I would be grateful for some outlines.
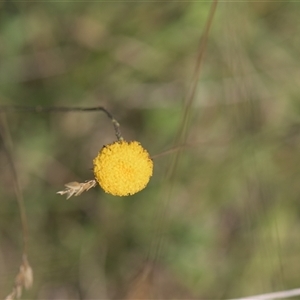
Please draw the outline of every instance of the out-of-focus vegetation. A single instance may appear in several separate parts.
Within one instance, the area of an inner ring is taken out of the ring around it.
[[[12,113],[2,114],[9,128],[13,147],[13,157],[25,202],[29,225],[29,259],[34,272],[34,286],[23,295],[29,299],[83,299],[120,298],[126,295],[134,295],[136,283],[142,289],[145,284],[139,271],[147,269],[146,258],[150,257],[154,265],[152,284],[154,292],[150,297],[220,299],[299,287],[300,229],[300,112],[299,97],[300,73],[299,4],[291,1],[231,3],[224,1],[218,5],[207,47],[188,131],[187,140],[171,181],[165,180],[171,161],[171,153],[154,158],[155,171],[148,188],[131,197],[121,198],[107,195],[98,187],[67,201],[56,193],[66,182],[92,179],[92,160],[102,146],[115,140],[113,126],[103,113],[56,113],[46,114]],[[3,1],[0,6],[0,105],[85,106],[104,105],[120,123],[124,139],[140,141],[153,156],[172,148],[182,118],[184,101],[190,86],[200,40],[210,8],[209,2],[25,2]],[[0,207],[0,299],[9,293],[21,260],[22,239],[19,212],[13,186],[13,176],[1,141]]]

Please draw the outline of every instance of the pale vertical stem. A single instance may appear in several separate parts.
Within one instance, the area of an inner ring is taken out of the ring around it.
[[[1,114],[0,121],[1,122],[0,129],[0,134],[2,138],[5,151],[12,171],[13,177],[13,185],[19,209],[21,221],[23,241],[23,256],[27,257],[28,243],[28,225],[25,207],[24,200],[21,190],[15,165],[14,161],[12,157],[12,152],[13,146],[11,137],[6,121],[5,117]]]

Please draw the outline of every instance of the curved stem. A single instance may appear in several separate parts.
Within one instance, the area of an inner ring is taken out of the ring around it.
[[[119,141],[123,140],[120,129],[120,125],[117,120],[113,117],[111,113],[101,106],[93,107],[69,107],[59,106],[55,107],[55,106],[44,107],[39,105],[38,106],[34,106],[12,105],[0,105],[0,112],[18,112],[41,113],[60,112],[65,113],[77,111],[84,112],[95,112],[100,111],[104,112],[111,121],[113,125],[116,136]]]

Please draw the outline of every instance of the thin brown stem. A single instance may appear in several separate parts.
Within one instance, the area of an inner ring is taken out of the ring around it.
[[[184,103],[183,111],[183,115],[179,126],[178,133],[175,139],[173,148],[175,148],[179,145],[185,145],[187,140],[187,131],[189,127],[190,112],[192,107],[197,89],[202,64],[204,56],[208,38],[218,2],[218,0],[214,0],[211,5],[210,11],[206,23],[203,34],[200,40],[195,68],[190,88]],[[155,235],[156,239],[153,244],[148,255],[152,254],[155,260],[159,257],[164,246],[164,231],[166,226],[169,204],[172,194],[172,182],[174,179],[175,169],[176,171],[182,151],[182,147],[179,146],[178,151],[175,152],[171,159],[170,166],[167,171],[165,181],[170,183],[167,187],[162,193],[162,199],[163,207],[159,213],[157,224],[157,231]],[[151,253],[152,250],[155,253]]]
[[[18,112],[41,113],[45,113],[58,112],[65,113],[78,111],[79,112],[95,112],[100,111],[104,112],[111,121],[113,125],[117,139],[121,142],[123,140],[120,129],[120,125],[117,120],[113,117],[111,113],[101,106],[93,107],[72,107],[56,106],[58,107],[52,106],[47,107],[39,106],[34,106],[12,105],[0,105],[0,112]]]

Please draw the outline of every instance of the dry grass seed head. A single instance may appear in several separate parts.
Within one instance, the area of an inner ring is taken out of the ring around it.
[[[23,288],[28,289],[32,286],[33,282],[33,272],[31,267],[27,259],[26,255],[23,255],[23,258],[22,263],[20,266],[19,272],[16,277],[15,280],[15,284],[12,291],[5,299],[6,300],[11,300],[20,298],[22,296],[22,292]]]

